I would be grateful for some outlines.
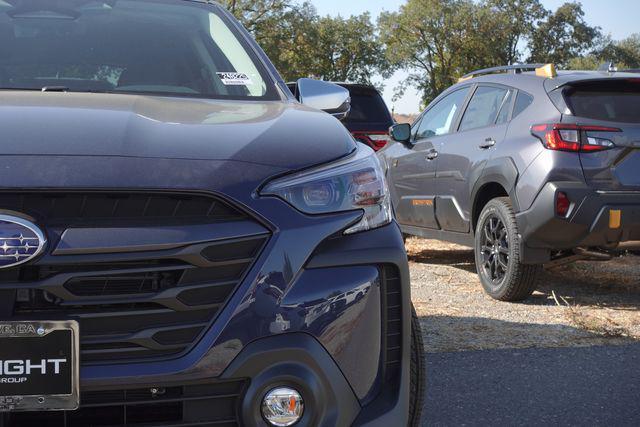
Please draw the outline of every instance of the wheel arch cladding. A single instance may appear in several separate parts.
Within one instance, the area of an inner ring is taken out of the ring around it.
[[[492,199],[498,197],[509,197],[512,205],[515,211],[519,212],[519,206],[516,193],[516,185],[519,174],[516,166],[511,158],[499,158],[490,160],[485,168],[483,175],[474,185],[472,193],[472,232],[475,231],[476,225],[483,208]]]

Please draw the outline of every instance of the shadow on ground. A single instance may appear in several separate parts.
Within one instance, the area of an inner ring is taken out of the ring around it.
[[[476,317],[432,316],[420,316],[426,353],[435,353],[470,351],[492,349],[513,349],[562,347],[569,343],[574,347],[601,345],[621,345],[637,342],[630,338],[608,336],[564,324],[547,324],[512,322],[488,318]]]
[[[409,261],[422,264],[443,265],[459,269],[467,272],[476,273],[474,254],[472,250],[458,249],[427,249],[419,251],[414,251],[409,254]]]
[[[615,258],[607,262],[581,262],[553,269],[545,269],[539,280],[538,292],[523,304],[536,305],[553,305],[557,304],[584,305],[596,305],[617,310],[640,310],[640,257],[632,255]],[[414,245],[409,252],[409,261],[418,264],[444,266],[475,274],[476,270],[473,250],[454,245],[438,244],[434,247],[429,245],[421,246]]]
[[[475,271],[473,251],[460,246],[431,240],[409,239],[407,245],[412,275],[412,289],[414,301],[419,314],[433,316],[430,328],[435,351],[449,351],[490,348],[578,346],[603,343],[608,339],[624,340],[631,338],[640,339],[640,257],[633,255],[621,256],[607,262],[580,262],[553,269],[545,269],[540,275],[537,291],[526,301],[519,303],[506,303],[493,300],[484,293]],[[495,327],[496,322],[504,322],[501,327]]]

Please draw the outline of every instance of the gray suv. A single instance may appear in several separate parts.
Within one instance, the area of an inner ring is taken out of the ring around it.
[[[535,64],[501,67],[474,72],[440,95],[412,125],[396,125],[390,131],[395,142],[379,153],[386,164],[396,216],[405,234],[448,241],[474,247],[477,268],[483,287],[494,298],[505,301],[516,301],[528,298],[534,292],[542,265],[567,263],[582,259],[606,260],[621,243],[640,240],[640,75],[632,72],[616,72],[614,68],[591,72],[573,71],[556,72],[554,65]]]

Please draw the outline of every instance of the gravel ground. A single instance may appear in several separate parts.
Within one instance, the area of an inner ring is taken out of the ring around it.
[[[544,272],[538,291],[526,303],[514,304],[495,301],[484,293],[476,275],[473,254],[468,248],[435,241],[411,238],[407,242],[412,278],[413,301],[422,320],[427,351],[431,353],[475,350],[544,347],[579,347],[599,345],[621,345],[640,341],[640,256],[624,256],[605,263],[583,262]]]

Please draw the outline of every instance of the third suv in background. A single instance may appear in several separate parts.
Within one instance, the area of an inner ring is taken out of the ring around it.
[[[514,301],[525,299],[534,291],[543,264],[561,264],[583,259],[608,259],[608,252],[623,243],[640,239],[640,75],[632,73],[568,71],[557,73],[552,65],[537,64],[501,67],[472,73],[438,97],[416,121],[413,126],[397,125],[390,131],[396,142],[380,153],[386,164],[396,215],[404,233],[474,246],[477,269],[485,290],[496,299]]]
[[[351,96],[351,110],[348,116],[342,122],[352,134],[357,141],[362,143],[377,151],[385,147],[389,142],[389,129],[394,123],[392,116],[383,98],[379,92],[375,87],[369,85],[342,83],[335,83],[348,90]],[[297,96],[298,96],[296,83],[289,83],[287,87]]]

